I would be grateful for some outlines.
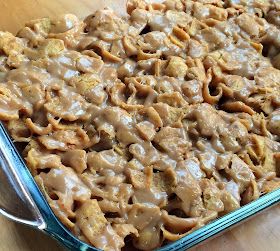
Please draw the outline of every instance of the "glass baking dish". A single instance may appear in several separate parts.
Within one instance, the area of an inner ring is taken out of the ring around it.
[[[70,233],[58,220],[53,213],[43,195],[40,191],[24,162],[20,156],[2,124],[0,124],[0,162],[1,166],[0,171],[0,213],[10,219],[33,227],[46,233],[59,241],[62,245],[71,250],[92,251],[97,249],[79,240]],[[250,203],[210,223],[186,236],[179,240],[157,249],[161,251],[180,251],[186,250],[220,233],[258,213],[280,202],[280,188],[261,197],[257,200]]]

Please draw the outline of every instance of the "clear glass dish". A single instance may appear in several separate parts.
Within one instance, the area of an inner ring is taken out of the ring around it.
[[[58,220],[53,213],[43,195],[40,191],[24,162],[17,151],[14,145],[11,141],[3,125],[0,123],[0,162],[1,166],[0,171],[0,213],[10,219],[33,227],[46,233],[59,241],[62,245],[71,250],[92,251],[97,249],[79,240],[70,233]],[[272,206],[280,202],[280,188],[244,206],[239,209],[224,216],[210,223],[179,240],[158,249],[160,251],[181,251],[186,250],[208,239],[253,216],[267,208]]]

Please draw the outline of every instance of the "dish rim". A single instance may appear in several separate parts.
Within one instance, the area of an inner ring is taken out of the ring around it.
[[[34,220],[39,224],[31,224],[20,218],[7,214],[5,215],[5,211],[1,209],[0,213],[9,218],[23,224],[25,224],[43,231],[55,239],[61,244],[70,250],[91,251],[97,251],[101,250],[83,242],[73,235],[58,219],[53,212],[26,165],[9,136],[3,124],[0,122],[0,158],[4,158],[5,162],[8,166],[3,167],[11,179],[16,180],[18,185],[17,189],[20,189],[34,211],[33,212],[38,218]],[[258,199],[250,203],[243,206],[236,210],[214,220],[202,227],[176,241],[170,243],[155,250],[158,251],[183,251],[193,247],[221,233],[238,224],[243,222],[247,219],[280,202],[280,188],[262,196]]]

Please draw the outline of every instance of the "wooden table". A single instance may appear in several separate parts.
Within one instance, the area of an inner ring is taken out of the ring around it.
[[[7,30],[16,33],[19,28],[27,21],[31,19],[47,16],[54,17],[63,13],[73,13],[82,18],[93,12],[98,8],[109,6],[121,13],[124,13],[125,0],[48,0],[14,0],[12,1],[0,0],[0,30]],[[202,251],[206,250],[217,251],[221,250],[225,251],[273,251],[280,250],[280,204],[261,214],[241,225],[235,228],[197,248],[193,251]],[[17,224],[0,217],[0,251],[61,251],[62,249],[55,241],[39,232],[22,225]]]

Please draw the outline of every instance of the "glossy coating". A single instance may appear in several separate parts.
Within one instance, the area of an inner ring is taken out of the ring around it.
[[[35,227],[44,231],[67,247],[73,250],[97,250],[83,243],[70,234],[55,217],[43,196],[32,177],[14,145],[7,134],[3,124],[0,124],[0,160],[1,166],[0,179],[1,183],[0,190],[0,214],[18,222],[26,224],[32,227]]]
[[[275,198],[278,198],[277,201],[279,201],[279,190],[278,193],[276,193],[273,195],[273,197],[276,196]],[[25,17],[27,21],[28,19],[34,18],[34,17],[28,17],[28,18]],[[40,16],[42,16],[41,12],[42,13],[42,11],[39,12],[38,13],[40,13],[40,14],[36,14]],[[23,17],[24,15],[19,15],[19,18]],[[13,29],[14,29],[14,31],[18,28],[15,28],[15,26],[11,26],[14,27]],[[19,25],[18,27],[21,27],[22,26],[22,24]],[[82,11],[81,9],[80,10],[76,10],[81,12]],[[171,249],[171,250],[176,250],[176,249]],[[276,203],[276,201],[273,202],[273,203]],[[38,2],[42,2],[42,1],[38,1]],[[73,2],[73,1],[69,1],[69,2]],[[30,1],[27,1],[27,2],[30,2]],[[46,15],[46,14],[43,14],[43,15]],[[184,241],[187,242],[187,240]],[[72,245],[72,247],[75,247]],[[70,9],[70,7],[68,7]],[[32,10],[31,12],[33,12]],[[237,220],[239,220],[239,218]],[[215,231],[217,231],[217,229]],[[187,239],[189,239],[188,237]],[[53,1],[50,1],[53,2]],[[91,13],[91,10],[90,10]],[[46,13],[46,12],[43,12]],[[4,17],[4,14],[3,17]],[[269,195],[269,196],[271,196]],[[209,227],[207,226],[207,227]],[[21,1],[22,2],[22,1]],[[34,1],[35,2],[35,1]],[[37,1],[36,2],[37,2]],[[59,1],[58,1],[59,2]],[[84,2],[84,1],[83,1]],[[105,1],[104,1],[105,2]],[[21,8],[21,7],[20,7]],[[61,10],[61,9],[60,9]],[[65,11],[64,12],[65,12]],[[19,22],[18,22],[19,23]],[[2,182],[2,181],[1,181]],[[33,181],[32,181],[33,182]],[[238,210],[239,211],[239,210]],[[248,215],[247,216],[248,216]],[[50,217],[51,218],[51,217]],[[54,224],[55,225],[55,224]],[[56,234],[57,235],[57,234]],[[194,238],[195,239],[195,238]],[[182,241],[183,242],[183,241]],[[180,250],[181,250],[181,249]]]
[[[24,163],[7,134],[2,123],[0,127],[1,177],[2,181],[5,176],[9,182],[7,187],[11,186],[13,188],[6,191],[12,192],[11,196],[15,196],[22,199],[24,204],[29,213],[25,214],[19,214],[13,209],[14,203],[9,203],[1,196],[1,205],[2,209],[0,213],[12,219],[43,230],[54,238],[62,243],[66,247],[72,250],[91,251],[96,249],[80,241],[68,232],[58,221],[51,210]],[[164,251],[179,250],[185,250],[194,246],[211,237],[224,231],[246,219],[267,208],[280,202],[280,188],[243,207],[225,216],[220,218],[188,235],[185,237],[158,250]],[[30,214],[34,217],[25,216]]]

